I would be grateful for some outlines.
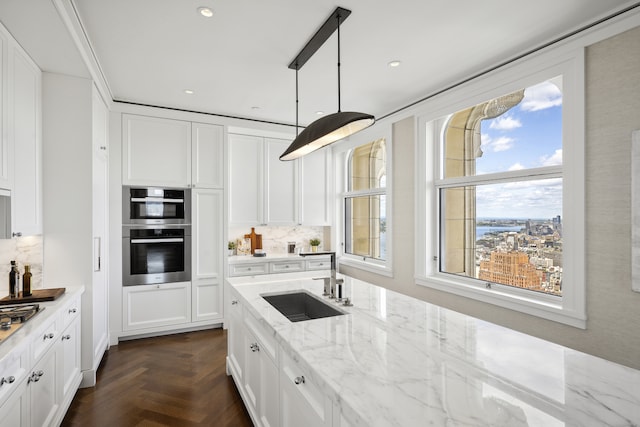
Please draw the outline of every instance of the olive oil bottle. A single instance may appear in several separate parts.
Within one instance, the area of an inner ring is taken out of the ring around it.
[[[30,265],[26,264],[28,265],[24,265],[25,271],[23,275],[23,288],[22,295],[23,297],[27,297],[32,295],[31,288],[31,282],[32,274],[30,271]]]
[[[17,298],[19,293],[19,276],[20,274],[17,268],[16,263],[13,259],[11,262],[11,270],[9,274],[9,294],[10,298]]]

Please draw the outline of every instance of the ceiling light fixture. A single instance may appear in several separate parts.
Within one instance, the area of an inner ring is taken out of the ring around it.
[[[394,68],[400,66],[401,62],[402,61],[397,60],[393,60],[388,63],[388,66]]]
[[[279,160],[293,160],[353,134],[372,125],[375,121],[374,116],[365,113],[341,111],[340,72],[340,24],[350,15],[352,11],[338,7],[334,11],[289,65],[290,69],[296,69],[296,138],[281,156]],[[338,53],[338,112],[322,117],[313,122],[298,135],[298,71],[313,55],[337,29]]]
[[[197,9],[200,14],[205,17],[209,18],[213,16],[213,10],[208,7],[201,7]]]
[[[184,93],[189,95],[194,94],[194,91],[189,89],[185,89],[184,92]]]

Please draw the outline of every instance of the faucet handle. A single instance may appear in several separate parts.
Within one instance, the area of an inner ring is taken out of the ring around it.
[[[352,304],[350,297],[349,299],[348,297],[344,299],[344,301],[343,305],[346,306],[353,306],[353,302]]]
[[[313,278],[313,280],[324,280],[324,285],[323,296],[330,296],[330,282],[331,278],[329,277],[321,277],[317,278]]]

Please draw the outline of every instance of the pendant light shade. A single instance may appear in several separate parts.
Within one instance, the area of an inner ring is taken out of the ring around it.
[[[301,132],[287,149],[280,157],[280,160],[292,160],[310,153],[318,149],[344,138],[370,126],[375,122],[374,116],[368,114],[356,112],[337,112],[318,119]]]
[[[336,29],[338,33],[338,112],[323,117],[312,123],[299,134],[283,154],[279,158],[284,161],[293,160],[353,134],[372,125],[375,121],[374,116],[365,113],[353,112],[342,112],[340,104],[341,97],[340,90],[340,24],[350,15],[351,11],[338,7],[299,53],[289,67],[296,70],[296,132],[298,127],[298,85],[297,72],[306,62],[329,37]]]

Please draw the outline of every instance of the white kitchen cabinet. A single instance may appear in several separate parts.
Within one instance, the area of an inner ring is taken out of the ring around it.
[[[332,224],[331,215],[331,183],[329,171],[331,170],[331,151],[327,149],[320,149],[300,158],[299,185],[300,190],[299,205],[299,221],[302,226],[329,226]]]
[[[8,74],[9,48],[11,37],[0,24],[0,188],[8,189],[12,189],[12,181],[10,171],[10,151],[8,138],[5,137],[8,127]]]
[[[9,121],[8,132],[10,146],[13,150],[13,181],[12,204],[12,228],[14,235],[29,235],[42,234],[43,223],[42,212],[42,164],[41,109],[41,79],[42,73],[36,65],[23,50],[15,46],[9,51],[8,117]]]
[[[269,263],[269,274],[282,273],[287,273],[292,272],[305,271],[305,261],[302,259],[299,260],[275,261]]]
[[[330,257],[328,256],[316,256],[304,258],[300,257],[288,257],[280,259],[251,257],[251,262],[236,262],[234,256],[234,262],[229,263],[228,274],[229,277],[246,276],[280,273],[285,273],[314,270],[328,270],[331,268]]]
[[[251,329],[247,328],[245,331],[246,366],[244,376],[244,390],[247,397],[248,409],[257,425],[267,427],[274,427],[279,426],[279,419],[278,368],[274,361],[270,358],[264,350],[262,342],[253,334]]]
[[[193,215],[192,234],[192,322],[221,319],[223,311],[222,289],[223,269],[223,190],[203,189],[194,189],[192,195],[192,211]]]
[[[60,406],[61,396],[61,379],[62,348],[60,338],[60,327],[58,319],[54,316],[51,321],[38,330],[34,335],[32,343],[32,350],[34,363],[27,380],[27,390],[29,394],[31,426],[48,426],[54,424],[54,419]]]
[[[264,141],[265,167],[265,176],[263,181],[265,184],[265,194],[264,223],[275,226],[284,225],[293,225],[298,223],[298,163],[295,161],[280,161],[279,156],[290,146],[290,141],[266,138]]]
[[[228,134],[229,145],[229,221],[230,225],[244,225],[249,224],[254,225],[263,224],[264,195],[263,190],[264,169],[263,154],[263,138],[254,136]]]
[[[307,369],[297,362],[283,351],[280,357],[280,379],[281,427],[295,427],[303,425],[310,427],[332,426],[332,402],[313,381],[313,377],[308,373]]]
[[[81,346],[80,299],[78,298],[62,310],[61,319],[64,329],[59,337],[61,348],[61,361],[62,367],[60,368],[61,376],[60,384],[62,391],[62,406],[66,408],[70,404],[82,378],[81,369]]]
[[[138,185],[176,187],[189,187],[191,182],[191,122],[135,115],[124,114],[122,118],[123,140],[123,185]]]
[[[160,327],[187,324],[191,321],[191,282],[177,282],[151,285],[129,286],[123,287],[123,331],[137,330],[141,331]]]
[[[191,185],[195,188],[215,188],[222,189],[224,186],[224,135],[223,126],[199,123],[192,123],[192,157],[191,166],[192,172]]]
[[[226,316],[226,321],[228,324],[228,332],[227,336],[228,340],[227,373],[232,375],[237,384],[243,384],[246,354],[245,349],[245,329],[243,325],[243,308],[238,297],[231,288],[227,288],[225,310]]]
[[[48,236],[42,251],[47,274],[43,277],[45,287],[85,286],[86,291],[82,296],[82,359],[83,387],[95,385],[96,373],[109,342],[108,315],[109,311],[108,244],[109,219],[108,164],[109,148],[107,107],[92,81],[88,79],[44,72],[43,77],[43,127],[47,136],[43,149],[43,157],[47,166],[44,170],[43,189],[44,202],[47,208],[44,212],[44,228]]]
[[[29,426],[29,418],[30,412],[28,395],[27,390],[27,379],[25,378],[18,382],[16,379],[13,393],[0,406],[0,427],[6,427]]]
[[[229,134],[229,222],[231,226],[262,225],[294,225],[298,223],[298,177],[297,162],[282,162],[278,158],[289,145],[289,141],[248,135]]]

